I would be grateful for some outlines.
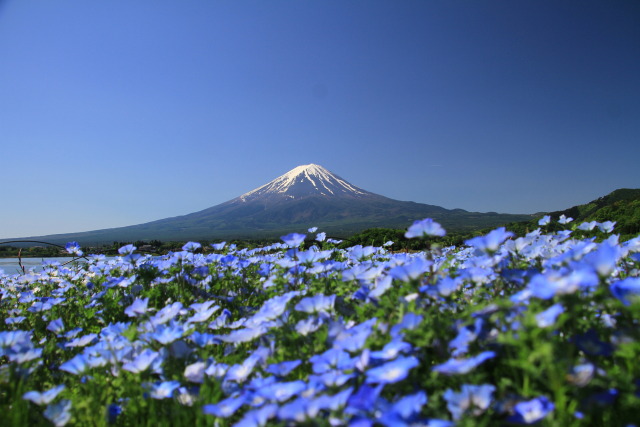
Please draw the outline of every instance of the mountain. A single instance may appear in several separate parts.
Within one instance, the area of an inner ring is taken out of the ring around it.
[[[447,229],[464,231],[496,226],[509,222],[531,219],[531,215],[518,215],[470,212],[460,209],[449,210],[438,206],[391,199],[362,189],[350,183],[319,165],[311,164],[297,167],[264,185],[226,202],[198,212],[137,225],[78,233],[43,236],[31,239],[57,243],[76,240],[83,245],[142,240],[173,240],[177,241],[276,237],[294,231],[302,232],[313,225],[332,236],[344,237],[367,228],[376,227],[406,228],[415,220],[430,217],[438,221]]]

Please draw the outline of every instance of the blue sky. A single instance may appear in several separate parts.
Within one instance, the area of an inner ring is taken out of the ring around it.
[[[220,1],[188,0],[38,1],[0,0],[0,201],[0,237],[5,238],[89,230],[136,224],[197,211],[223,202],[263,184],[300,164],[317,163],[366,190],[394,198],[474,211],[529,213],[561,209],[589,201],[620,187],[640,188],[640,4],[636,1],[341,1]]]

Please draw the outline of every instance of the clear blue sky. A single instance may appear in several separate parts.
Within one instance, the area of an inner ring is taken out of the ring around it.
[[[84,0],[0,0],[0,238],[19,237],[123,226],[194,212],[223,202],[263,184],[300,164],[317,163],[367,190],[393,198],[468,210],[526,213],[561,209],[592,200],[619,187],[640,188],[640,1],[378,1]]]

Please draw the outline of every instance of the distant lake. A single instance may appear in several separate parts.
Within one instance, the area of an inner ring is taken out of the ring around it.
[[[25,270],[34,269],[35,271],[39,271],[42,265],[43,259],[49,261],[55,261],[59,262],[63,264],[74,259],[73,257],[48,257],[44,258],[22,258],[22,264],[25,268]],[[21,273],[21,271],[18,258],[0,258],[0,269],[4,271],[5,274],[12,274]]]

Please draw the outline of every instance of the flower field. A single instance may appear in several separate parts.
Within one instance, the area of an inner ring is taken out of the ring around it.
[[[619,243],[613,222],[573,224],[563,216],[564,232],[545,233],[550,217],[544,217],[538,229],[519,239],[501,228],[467,241],[463,247],[440,247],[427,243],[446,233],[440,225],[428,219],[412,224],[406,237],[426,240],[424,252],[394,253],[385,247],[357,246],[338,250],[337,242],[312,229],[306,235],[293,233],[271,246],[243,250],[221,243],[205,248],[192,241],[180,251],[157,257],[137,253],[133,245],[124,246],[116,259],[87,255],[88,261],[66,266],[54,263],[24,274],[0,274],[0,402],[2,425],[245,426],[280,425],[485,426],[534,424],[542,426],[628,426],[640,419],[640,237]],[[81,248],[73,242],[66,247],[71,254],[82,255]]]

